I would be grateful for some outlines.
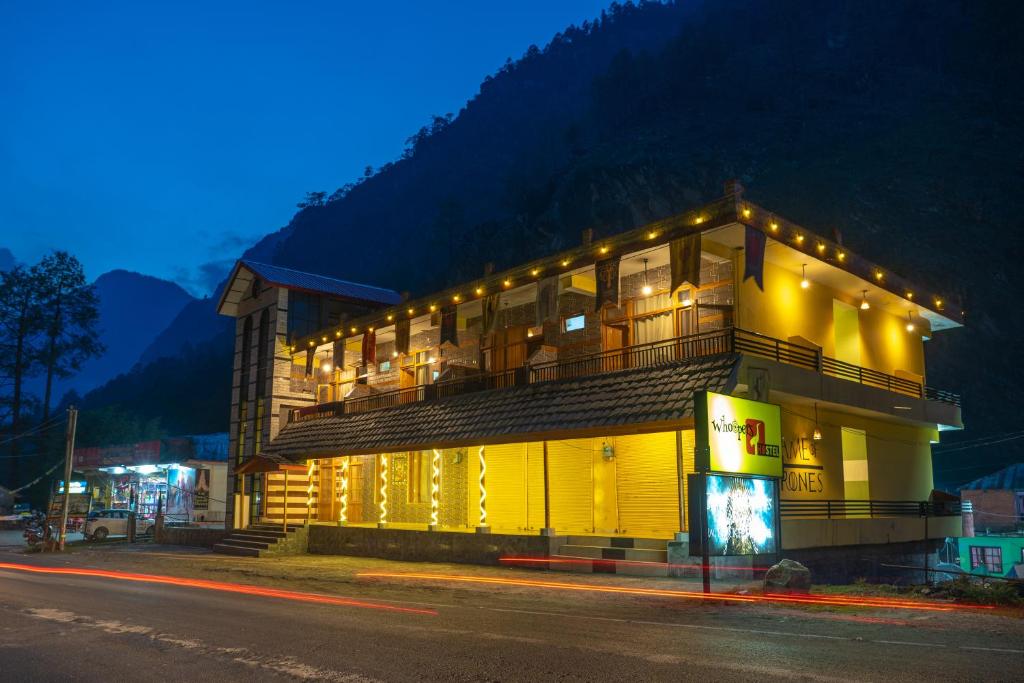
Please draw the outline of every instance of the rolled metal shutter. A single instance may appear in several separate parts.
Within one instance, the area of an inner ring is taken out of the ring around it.
[[[613,439],[616,467],[620,532],[625,535],[636,537],[669,538],[679,529],[679,505],[677,475],[675,431],[651,434],[620,436]]]
[[[526,482],[527,443],[488,445],[484,450],[486,466],[485,478],[487,519],[489,526],[497,531],[506,530],[513,531],[525,529],[527,525]]]
[[[559,441],[548,441],[549,478],[552,526],[559,534],[574,533],[592,533],[594,529],[593,518],[593,447],[591,438]]]

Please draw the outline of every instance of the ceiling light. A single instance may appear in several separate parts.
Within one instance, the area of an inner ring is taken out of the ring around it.
[[[866,290],[863,290],[862,297],[862,301],[860,305],[860,310],[869,310],[870,306],[866,296]]]
[[[644,283],[641,290],[644,296],[649,296],[652,294],[653,290],[649,283],[648,278],[648,258],[643,258],[644,269],[643,282]]]
[[[806,264],[802,264],[802,279],[800,284],[801,288],[805,289],[809,288],[810,284],[806,276]]]
[[[908,321],[906,327],[907,332],[913,332],[915,328],[915,325],[913,321],[912,314],[909,310],[908,312]]]

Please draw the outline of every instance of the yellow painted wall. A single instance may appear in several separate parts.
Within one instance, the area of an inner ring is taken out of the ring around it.
[[[807,290],[800,287],[801,275],[765,262],[764,292],[759,291],[752,278],[737,284],[737,326],[786,341],[793,336],[803,337],[821,347],[826,356],[836,358],[833,303],[835,299],[855,307],[859,307],[860,300],[835,291],[814,280],[814,263],[809,263],[808,275],[811,285]],[[865,311],[856,308],[860,332],[859,358],[862,366],[890,374],[898,370],[924,375],[924,350],[919,332],[909,333],[905,330],[906,319],[886,312],[877,306]]]
[[[934,429],[897,424],[819,409],[818,422],[823,437],[821,441],[813,441],[812,436],[815,424],[813,406],[784,404],[782,413],[784,473],[782,498],[797,500],[840,500],[847,497],[843,471],[843,450],[842,427],[864,430],[866,437],[870,498],[877,500],[927,500],[933,486],[930,440],[937,436]],[[864,498],[861,494],[852,498]]]

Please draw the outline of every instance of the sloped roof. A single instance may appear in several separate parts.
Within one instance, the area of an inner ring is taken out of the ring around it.
[[[621,432],[640,427],[653,431],[659,423],[673,423],[693,416],[693,393],[702,389],[728,393],[734,385],[738,357],[732,353],[692,362],[684,361],[658,366],[468,394],[373,411],[292,423],[285,427],[273,442],[264,447],[264,454],[300,461],[315,457],[423,449],[442,444],[448,446],[524,441],[566,432],[598,429]]]
[[[1016,463],[1000,470],[972,481],[961,486],[959,490],[1024,490],[1024,463]]]
[[[396,305],[403,299],[399,293],[389,289],[343,280],[249,260],[239,260],[233,270],[218,304],[218,312],[232,314],[230,310],[225,310],[225,305],[237,305],[238,301],[248,293],[252,280],[252,276],[245,277],[244,268],[270,285],[327,295],[362,302],[384,305]]]

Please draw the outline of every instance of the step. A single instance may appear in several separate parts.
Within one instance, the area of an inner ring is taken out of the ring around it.
[[[557,553],[562,556],[585,558],[600,560],[620,560],[662,563],[667,563],[667,549],[656,550],[652,549],[610,547],[587,545],[571,545],[567,544],[560,547]]]
[[[571,555],[558,554],[552,555],[547,566],[549,570],[582,573],[609,573],[621,575],[638,576],[663,577],[668,576],[668,567],[666,563],[657,562],[604,560],[571,556]]]
[[[269,542],[244,538],[240,538],[233,535],[227,537],[222,540],[223,544],[236,546],[239,547],[246,547],[260,549],[266,549],[272,546],[276,545],[276,541]]]
[[[260,549],[236,546],[225,543],[220,543],[213,546],[212,550],[216,553],[238,556],[260,557]]]
[[[233,530],[231,533],[232,536],[248,538],[256,540],[266,540],[272,543],[289,536],[283,532],[277,532],[258,530]]]
[[[246,530],[261,531],[284,533],[284,530],[281,524],[258,524],[254,525],[250,525]],[[293,532],[303,527],[303,525],[290,524],[288,527],[288,532]]]
[[[566,536],[566,545],[572,545],[605,547],[618,548],[629,548],[659,550],[663,551],[667,549],[668,540],[643,538],[623,537],[583,536]]]

